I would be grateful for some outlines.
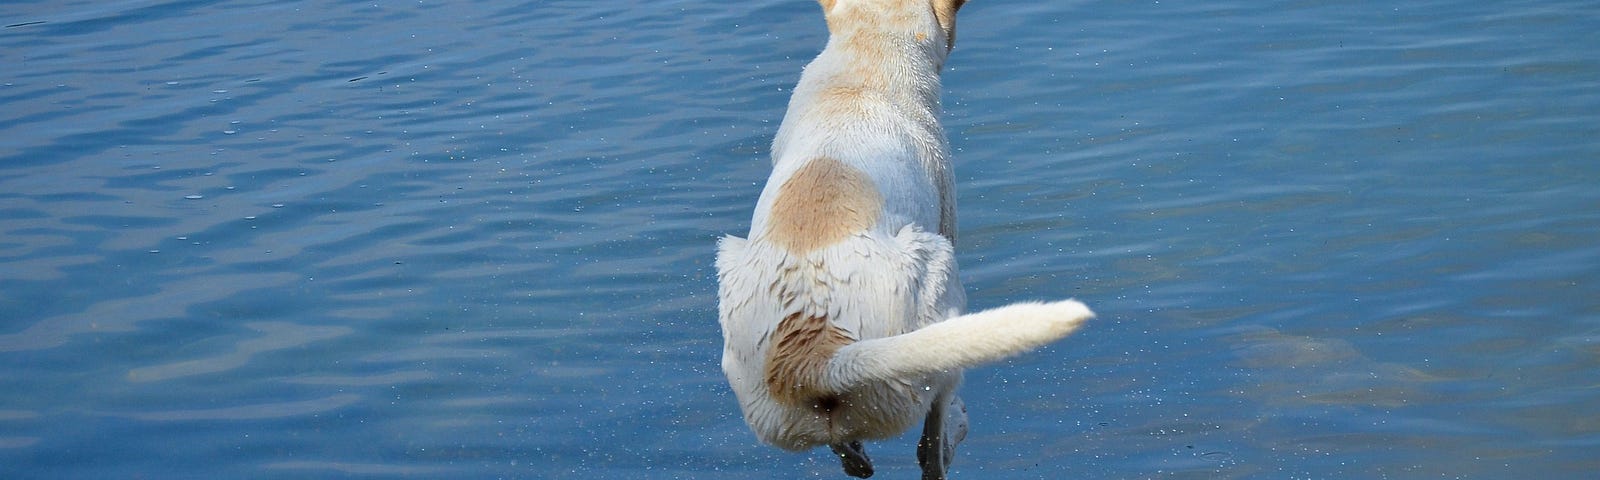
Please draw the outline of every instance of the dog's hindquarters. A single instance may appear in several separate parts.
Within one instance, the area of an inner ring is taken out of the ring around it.
[[[928,409],[934,395],[951,390],[959,383],[959,372],[939,372],[880,379],[843,389],[833,389],[826,376],[835,351],[857,341],[896,336],[959,312],[963,299],[955,271],[953,252],[945,238],[909,226],[892,235],[875,229],[853,235],[836,244],[805,254],[791,253],[775,242],[725,237],[719,245],[717,264],[719,278],[720,316],[725,344],[723,367],[751,426],[764,441],[787,449],[804,449],[845,439],[877,439],[894,435],[914,425]]]
[[[912,426],[940,402],[947,402],[960,380],[960,369],[1020,353],[1069,334],[1093,314],[1079,302],[1025,303],[959,316],[963,301],[951,245],[945,238],[908,225],[892,236],[873,229],[808,254],[793,254],[773,243],[724,237],[717,258],[725,348],[723,367],[752,429],[767,443],[794,450],[858,440],[890,437]],[[794,348],[809,343],[827,348]]]

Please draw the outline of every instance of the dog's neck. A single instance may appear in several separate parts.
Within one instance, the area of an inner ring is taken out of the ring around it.
[[[930,15],[919,21],[899,16],[897,24],[870,18],[829,18],[830,38],[824,50],[805,68],[773,147],[774,161],[781,161],[791,142],[808,143],[828,138],[839,131],[832,127],[849,118],[865,118],[838,111],[841,107],[855,108],[878,105],[888,108],[871,110],[906,117],[904,121],[888,123],[918,131],[910,132],[917,147],[929,151],[923,158],[944,158],[932,151],[946,148],[943,131],[939,123],[941,86],[939,73],[949,50],[948,35]]]
[[[888,100],[902,106],[917,106],[937,112],[941,88],[939,74],[949,52],[948,36],[931,18],[918,22],[886,15],[880,19],[872,18],[828,19],[829,40],[823,52],[807,67],[806,76],[831,88],[850,88]]]

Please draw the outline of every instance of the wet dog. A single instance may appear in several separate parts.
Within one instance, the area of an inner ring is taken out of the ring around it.
[[[923,420],[917,455],[924,479],[944,479],[956,445],[966,434],[965,406],[955,394],[965,368],[1024,352],[1070,334],[1094,314],[1080,302],[1019,303],[967,315],[953,248],[956,238],[955,197],[948,141],[940,122],[940,71],[954,43],[956,12],[966,0],[820,0],[830,34],[826,48],[804,69],[772,146],[773,170],[757,202],[748,239],[726,236],[718,247],[719,318],[725,342],[722,366],[749,426],[763,442],[796,452],[828,444],[850,476],[867,477],[874,471],[861,442],[895,436]]]

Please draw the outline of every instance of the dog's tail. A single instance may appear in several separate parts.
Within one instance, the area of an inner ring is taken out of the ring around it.
[[[838,349],[828,362],[824,382],[832,391],[846,391],[865,382],[909,377],[969,367],[998,360],[1033,349],[1071,334],[1095,314],[1086,306],[1074,299],[1047,303],[1018,303],[947,319],[904,334],[855,342]]]

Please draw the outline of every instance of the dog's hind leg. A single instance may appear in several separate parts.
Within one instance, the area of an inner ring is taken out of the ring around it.
[[[862,443],[858,441],[853,441],[847,444],[834,444],[830,445],[831,450],[840,458],[843,469],[848,475],[860,478],[867,478],[872,476],[874,472],[870,459],[866,456]]]
[[[935,401],[926,418],[922,435],[918,443],[917,456],[923,480],[945,480],[957,444],[963,440],[967,432],[967,418],[964,404],[959,397],[951,394],[946,398],[942,398]]]

